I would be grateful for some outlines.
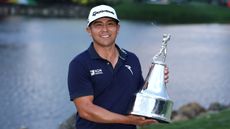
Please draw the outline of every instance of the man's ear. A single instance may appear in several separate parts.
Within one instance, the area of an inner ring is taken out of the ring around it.
[[[90,36],[91,34],[91,32],[90,27],[87,27],[86,30],[87,31]]]
[[[120,24],[118,24],[118,33],[120,30]]]

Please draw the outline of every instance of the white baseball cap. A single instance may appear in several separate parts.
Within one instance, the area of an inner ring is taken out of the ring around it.
[[[116,11],[111,7],[107,5],[98,5],[100,6],[93,7],[90,11],[88,18],[88,22],[87,26],[91,25],[89,24],[96,20],[103,17],[109,17],[114,19],[118,21],[119,23],[119,20],[116,14]]]

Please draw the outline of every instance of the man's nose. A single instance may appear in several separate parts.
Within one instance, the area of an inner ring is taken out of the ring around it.
[[[108,25],[107,24],[103,24],[102,29],[103,31],[107,31],[108,29]]]

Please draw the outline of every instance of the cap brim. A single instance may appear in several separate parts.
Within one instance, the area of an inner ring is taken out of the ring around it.
[[[102,16],[100,17],[99,17],[89,22],[88,22],[87,26],[89,27],[93,22],[101,18],[110,18],[114,20],[118,23],[120,22],[120,20],[113,17],[106,16]]]

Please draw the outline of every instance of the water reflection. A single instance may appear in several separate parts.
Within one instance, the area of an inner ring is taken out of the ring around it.
[[[34,19],[18,17],[12,17],[0,22],[0,83],[0,103],[1,107],[0,114],[0,124],[3,129],[16,129],[23,125],[31,129],[45,128],[56,129],[61,122],[71,115],[75,111],[74,106],[70,103],[68,95],[66,82],[68,63],[75,55],[88,47],[90,43],[89,35],[84,31],[86,24],[85,20],[81,20],[71,19],[67,20],[63,19]],[[145,76],[152,58],[157,53],[160,48],[163,33],[172,33],[172,38],[168,45],[168,52],[167,61],[170,71],[169,95],[174,100],[176,108],[187,102],[196,101],[207,107],[211,102],[218,101],[225,104],[230,103],[228,99],[230,95],[228,94],[230,81],[229,77],[230,59],[229,53],[230,45],[227,38],[230,37],[230,25],[209,24],[187,25],[170,25],[154,26],[150,23],[122,21],[120,30],[117,42],[121,47],[136,53],[140,59],[142,66],[144,76]]]

